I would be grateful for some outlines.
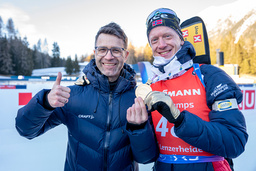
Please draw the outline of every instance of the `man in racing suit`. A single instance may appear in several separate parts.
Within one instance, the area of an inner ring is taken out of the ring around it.
[[[147,32],[148,40],[153,52],[154,59],[152,68],[153,76],[151,85],[152,91],[148,93],[144,99],[138,97],[135,101],[134,105],[128,109],[127,120],[131,123],[144,125],[148,110],[152,116],[153,124],[158,143],[160,154],[154,166],[154,170],[161,171],[225,171],[230,171],[231,169],[225,158],[234,158],[240,155],[244,150],[248,138],[244,116],[238,108],[238,104],[242,101],[242,92],[236,84],[225,72],[218,68],[211,65],[196,65],[192,63],[195,56],[195,51],[192,44],[184,40],[182,34],[179,23],[179,19],[174,11],[166,8],[161,8],[152,12],[147,19]]]

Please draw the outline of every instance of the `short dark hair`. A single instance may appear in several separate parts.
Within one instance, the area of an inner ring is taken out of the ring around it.
[[[128,40],[128,39],[126,35],[119,25],[113,22],[110,23],[100,28],[95,37],[95,47],[96,45],[97,40],[99,36],[99,35],[103,33],[106,34],[117,36],[119,38],[123,40],[124,44],[124,48],[127,49],[128,43],[127,44]]]

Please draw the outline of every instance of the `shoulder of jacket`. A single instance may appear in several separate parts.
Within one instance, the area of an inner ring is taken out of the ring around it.
[[[76,80],[77,81],[73,84],[80,86],[82,86],[90,84],[90,82],[85,74],[81,76]]]
[[[200,64],[200,70],[204,73],[209,74],[213,74],[217,72],[223,72],[223,70],[213,65],[209,64]]]

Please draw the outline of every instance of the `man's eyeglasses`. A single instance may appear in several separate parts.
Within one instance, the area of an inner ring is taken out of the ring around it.
[[[97,46],[96,48],[95,46],[96,54],[101,57],[102,57],[106,56],[109,50],[110,50],[112,56],[117,57],[122,57],[123,55],[123,53],[121,52],[126,51],[126,49],[118,47],[111,47],[110,49],[106,47],[102,46]]]

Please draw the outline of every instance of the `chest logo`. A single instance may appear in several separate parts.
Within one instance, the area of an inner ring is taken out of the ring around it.
[[[94,119],[94,116],[92,115],[86,115],[80,114],[79,113],[78,118],[87,119]]]

